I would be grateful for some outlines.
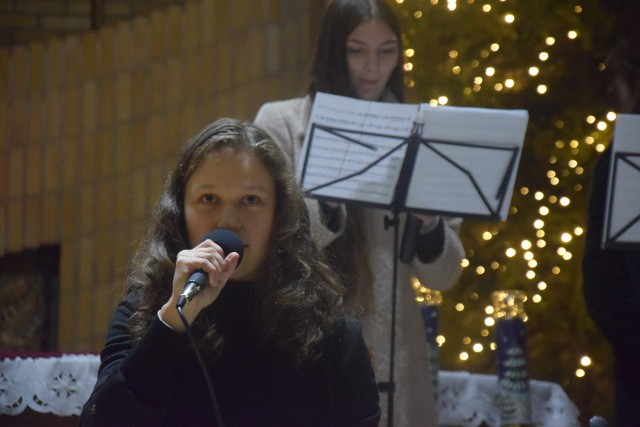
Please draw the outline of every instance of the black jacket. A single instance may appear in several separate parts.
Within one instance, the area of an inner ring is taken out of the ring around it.
[[[207,309],[218,310],[219,328],[225,339],[223,355],[208,369],[224,426],[378,426],[380,412],[376,384],[367,349],[362,338],[360,322],[348,318],[336,325],[325,345],[325,351],[319,360],[297,370],[292,358],[261,337],[249,314],[242,284],[228,283],[218,299]],[[131,344],[127,321],[133,312],[125,300],[117,307],[102,354],[97,384],[81,415],[81,426],[216,426],[216,417],[203,375],[186,335],[177,334],[158,319],[154,319],[144,337],[135,345]]]
[[[623,250],[601,249],[601,242],[604,225],[604,218],[611,157],[611,145],[597,161],[593,177],[583,265],[583,292],[587,308],[595,323],[611,344],[615,360],[616,426],[640,426],[640,364],[637,359],[640,352],[640,250]]]

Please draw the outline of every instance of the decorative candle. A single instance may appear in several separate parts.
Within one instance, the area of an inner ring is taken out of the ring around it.
[[[494,310],[494,318],[496,319],[495,332],[497,351],[497,366],[500,390],[501,416],[501,426],[526,426],[533,425],[531,414],[531,402],[527,364],[526,333],[525,321],[527,317],[524,308],[524,303],[527,298],[524,292],[516,290],[504,290],[491,293]]]

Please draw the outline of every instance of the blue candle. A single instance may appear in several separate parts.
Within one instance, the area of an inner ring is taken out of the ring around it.
[[[523,303],[526,297],[517,291],[504,291],[500,293],[494,293],[494,307],[497,311],[493,314],[498,318],[495,327],[495,335],[497,350],[497,367],[500,393],[501,413],[501,425],[528,425],[532,423],[526,340],[526,327],[523,318],[525,317]]]

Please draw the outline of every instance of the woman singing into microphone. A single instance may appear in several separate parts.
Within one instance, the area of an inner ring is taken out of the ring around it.
[[[149,230],[134,259],[127,283],[126,296],[116,309],[102,353],[97,385],[82,411],[81,426],[339,426],[378,426],[380,412],[375,379],[359,322],[344,315],[342,296],[344,289],[312,241],[307,209],[282,152],[266,133],[254,125],[228,118],[213,122],[182,147],[177,160],[166,181]],[[238,266],[239,253],[225,253],[215,240],[202,238],[215,229],[229,229],[242,240],[244,255]],[[182,319],[176,307],[190,275],[199,269],[207,274],[207,284],[184,307]],[[196,352],[188,339],[187,324],[196,343]],[[204,371],[198,363],[198,353],[204,362]]]

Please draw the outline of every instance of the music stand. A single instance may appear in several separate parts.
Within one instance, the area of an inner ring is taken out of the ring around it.
[[[385,217],[384,228],[394,227],[394,250],[392,292],[389,383],[381,383],[380,391],[388,392],[388,426],[393,424],[396,307],[398,274],[399,214],[403,211],[504,221],[507,215],[528,118],[527,112],[520,110],[514,111],[440,107],[426,111],[427,105],[381,103],[321,93],[317,92],[296,174],[301,190],[314,198],[391,210],[391,218]],[[471,127],[461,131],[459,122]],[[444,179],[445,185],[437,184],[437,179]],[[425,121],[430,116],[432,123]]]

